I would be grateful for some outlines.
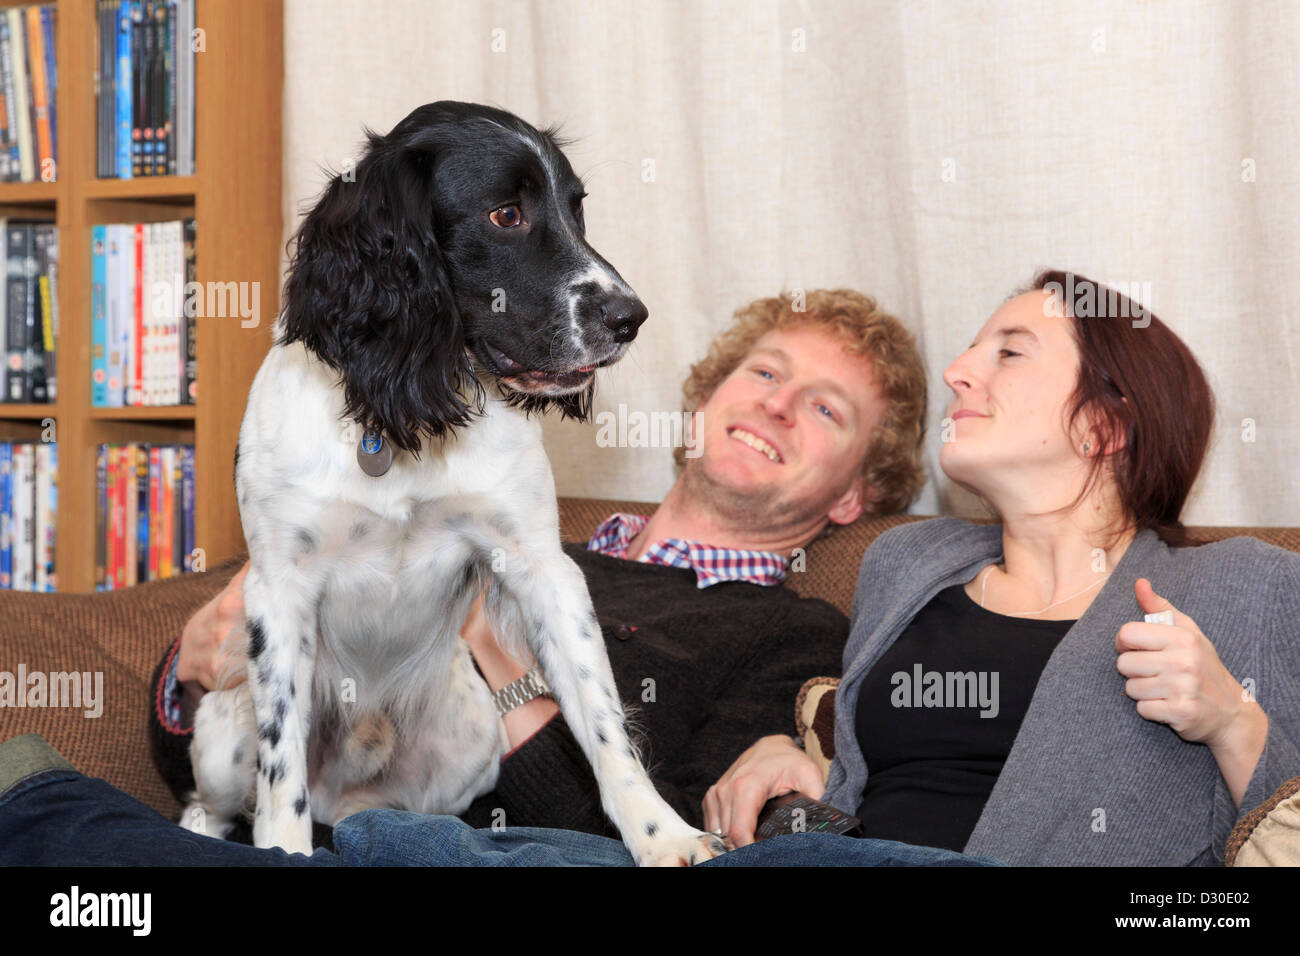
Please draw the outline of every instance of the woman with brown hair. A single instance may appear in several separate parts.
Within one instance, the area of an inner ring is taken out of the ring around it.
[[[745,845],[765,799],[798,789],[860,816],[867,836],[1029,864],[1214,864],[1220,861],[1236,820],[1300,771],[1300,556],[1246,537],[1190,548],[1179,518],[1208,446],[1215,405],[1204,374],[1184,343],[1141,305],[1081,276],[1049,271],[999,309],[943,376],[954,394],[946,412],[940,461],[945,474],[986,501],[1001,523],[981,526],[950,518],[908,525],[879,536],[864,557],[835,715],[836,754],[827,782],[789,737],[766,737],[747,751],[705,796],[706,825]]]

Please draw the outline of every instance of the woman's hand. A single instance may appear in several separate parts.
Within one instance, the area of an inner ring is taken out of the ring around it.
[[[775,735],[762,738],[741,755],[706,794],[703,803],[705,829],[721,833],[739,847],[752,843],[759,813],[766,802],[773,797],[797,790],[817,800],[824,794],[825,785],[820,769],[788,736]]]
[[[249,566],[246,562],[224,589],[192,616],[183,630],[177,666],[178,680],[198,696],[214,688],[223,670],[230,669],[224,687],[236,686],[246,680],[246,657],[242,650],[232,651],[236,639],[243,635],[245,626],[243,585]]]
[[[1225,668],[1213,646],[1193,620],[1155,593],[1148,579],[1142,578],[1135,583],[1136,598],[1146,614],[1169,610],[1173,615],[1173,625],[1139,622],[1125,623],[1116,634],[1117,670],[1127,678],[1126,693],[1137,702],[1137,712],[1142,718],[1169,725],[1183,740],[1209,745],[1238,807],[1262,752],[1267,732],[1267,717],[1254,699]]]

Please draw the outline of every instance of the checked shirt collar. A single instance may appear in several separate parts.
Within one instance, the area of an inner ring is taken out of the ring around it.
[[[697,577],[697,588],[703,589],[715,584],[731,581],[744,581],[764,586],[780,585],[787,576],[788,560],[780,553],[752,550],[719,548],[697,542],[671,538],[653,543],[640,558],[641,562],[694,570]],[[615,513],[599,526],[588,542],[587,549],[618,558],[625,558],[629,543],[647,524],[649,516]]]

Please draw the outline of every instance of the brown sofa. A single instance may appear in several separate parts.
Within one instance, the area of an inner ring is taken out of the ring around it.
[[[152,706],[150,677],[166,647],[180,634],[188,618],[226,585],[245,560],[241,555],[199,573],[143,584],[123,591],[86,595],[55,595],[0,591],[0,670],[15,673],[22,664],[28,672],[103,672],[102,716],[86,717],[80,709],[0,707],[0,742],[23,733],[39,733],[82,771],[102,778],[173,818],[179,813],[179,805],[152,764],[148,740],[147,708]],[[804,596],[824,599],[850,615],[860,557],[877,534],[901,523],[922,519],[913,515],[866,520],[834,530],[808,548],[801,561],[796,561],[786,584]],[[566,540],[582,541],[615,509],[648,513],[655,505],[591,499],[561,499],[561,531]],[[1192,535],[1201,542],[1245,533],[1300,553],[1300,528],[1196,528]],[[1266,826],[1281,826],[1271,814]]]

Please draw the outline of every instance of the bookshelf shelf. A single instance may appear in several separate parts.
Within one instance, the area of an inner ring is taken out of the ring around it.
[[[175,420],[193,422],[196,416],[197,405],[180,405],[174,406],[130,407],[112,408],[91,408],[88,415],[95,420],[128,421]]]
[[[58,194],[58,182],[34,182],[30,183],[14,182],[0,183],[0,205],[30,204],[54,207]]]
[[[197,177],[152,176],[127,180],[109,179],[93,179],[86,183],[82,194],[88,199],[168,199],[193,202],[197,191]]]
[[[46,404],[32,403],[0,403],[0,420],[40,420],[51,417],[57,417],[57,405],[53,403]]]
[[[271,343],[270,328],[279,307],[281,244],[281,97],[283,82],[283,0],[196,0],[196,25],[204,31],[204,49],[195,56],[195,176],[98,179],[96,167],[96,0],[57,0],[57,65],[58,181],[0,184],[0,214],[53,218],[60,230],[58,402],[45,405],[0,403],[0,440],[39,440],[44,419],[55,418],[59,460],[55,558],[60,592],[91,593],[95,585],[95,462],[98,443],[138,441],[194,444],[195,451],[195,541],[208,567],[245,548],[234,492],[233,459],[248,389]],[[259,323],[202,319],[196,328],[197,380],[205,395],[231,396],[228,400],[183,406],[95,408],[91,404],[91,226],[102,223],[172,219],[195,217],[197,280],[201,283],[257,283],[261,290]],[[0,0],[0,9],[20,5],[14,0]]]

